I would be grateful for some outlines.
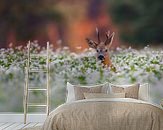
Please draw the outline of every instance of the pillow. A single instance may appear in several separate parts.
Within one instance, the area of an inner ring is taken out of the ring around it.
[[[68,82],[67,83],[67,98],[66,102],[70,102],[75,101],[74,87],[74,85],[73,85]]]
[[[140,84],[125,85],[118,85],[110,84],[112,92],[115,93],[125,93],[125,97],[127,98],[131,98],[138,99],[139,92],[139,88]]]
[[[144,83],[146,84],[141,84],[139,88],[139,94],[138,98],[139,100],[148,101],[150,100],[150,87],[148,83]]]
[[[163,108],[163,98],[160,102],[160,104]]]
[[[75,96],[78,94],[75,95],[75,91],[76,92],[80,93],[78,92],[81,91],[83,92],[81,93],[86,92],[99,92],[99,88],[98,87],[101,87],[100,92],[101,93],[107,93],[108,90],[110,93],[109,85],[106,81],[106,83],[92,86],[87,86],[73,85],[68,82],[67,83],[67,100],[66,101],[67,103],[70,102],[77,100]],[[77,90],[73,89],[77,87],[80,88],[85,87],[83,88],[85,89],[80,90],[76,89]],[[81,94],[79,97],[77,96],[78,99],[82,97],[83,99],[84,95]],[[86,89],[85,88],[92,88],[94,89],[88,89],[90,90]],[[97,90],[95,88],[92,87],[97,87]]]
[[[84,94],[85,93],[101,93],[102,91],[102,86],[92,87],[91,88],[85,87],[76,87],[78,86],[74,87],[75,97],[76,100],[80,100],[85,99]]]
[[[110,94],[100,93],[84,93],[84,97],[87,99],[98,98],[125,98],[125,93],[114,93]]]

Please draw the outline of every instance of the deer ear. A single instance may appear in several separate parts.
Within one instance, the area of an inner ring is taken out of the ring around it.
[[[91,40],[88,38],[86,38],[87,44],[88,42],[89,47],[96,49],[97,47],[97,43],[92,40]]]
[[[108,49],[109,48],[110,48],[112,44],[112,43],[115,33],[113,32],[110,36],[106,35],[107,37],[107,41],[106,39],[105,45],[109,45]]]

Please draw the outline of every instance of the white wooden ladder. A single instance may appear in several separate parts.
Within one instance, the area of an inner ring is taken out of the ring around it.
[[[47,42],[47,50],[46,54],[31,54],[30,50],[31,46],[30,41],[27,46],[28,51],[27,56],[28,54],[27,62],[25,70],[25,80],[24,97],[24,124],[26,124],[27,120],[28,107],[45,107],[46,109],[46,114],[49,115],[49,93],[50,95],[49,90],[49,74],[50,76],[49,71],[50,68],[49,63],[49,57],[50,59],[49,52],[49,42]],[[30,87],[29,76],[32,73],[39,73],[42,72],[46,74],[46,87],[42,88],[37,88],[39,87],[33,88],[35,87]],[[36,91],[40,92],[42,91],[46,92],[46,103],[42,104],[43,103],[36,104],[38,103],[30,103],[29,100],[29,92],[33,92],[31,91]],[[36,58],[34,57],[42,57],[46,58],[46,65],[45,69],[32,69],[31,66],[32,58]]]

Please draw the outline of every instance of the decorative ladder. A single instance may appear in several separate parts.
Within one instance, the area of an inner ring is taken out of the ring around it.
[[[27,121],[27,117],[28,107],[46,107],[46,113],[48,117],[49,114],[49,68],[50,70],[49,61],[49,42],[47,42],[47,50],[46,54],[42,55],[43,54],[31,54],[30,52],[30,48],[31,46],[30,41],[27,46],[28,52],[28,54],[27,63],[25,71],[25,81],[24,98],[24,123],[25,125]],[[38,73],[41,72],[46,73],[46,88],[35,88],[29,87],[30,83],[29,82],[29,77],[30,73]],[[41,104],[29,103],[29,91],[45,91],[46,93],[46,102],[45,104]],[[46,59],[46,69],[31,69],[30,67],[31,59],[37,57],[45,57]]]

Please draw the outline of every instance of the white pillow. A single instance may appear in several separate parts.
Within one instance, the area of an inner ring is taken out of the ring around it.
[[[146,84],[140,84],[139,90],[139,94],[138,99],[141,100],[146,101],[150,101],[150,87],[148,83],[144,83]]]
[[[107,82],[103,84],[88,86],[74,85],[70,84],[72,83],[67,82],[67,98],[66,102],[69,103],[67,102],[71,102],[75,101],[75,96],[74,87],[76,87],[76,86],[89,88],[94,87],[103,86],[102,89],[102,93],[107,93],[107,91],[111,90],[109,88],[109,84]]]
[[[75,96],[74,89],[74,85],[73,85],[68,82],[67,83],[67,98],[66,102],[68,103],[69,102],[75,101]]]

